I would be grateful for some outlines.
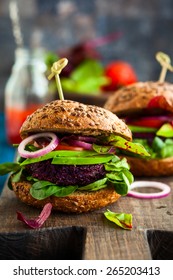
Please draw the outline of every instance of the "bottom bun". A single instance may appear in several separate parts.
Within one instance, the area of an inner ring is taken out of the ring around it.
[[[21,181],[23,182],[12,183],[13,189],[16,195],[20,200],[26,204],[31,205],[38,208],[43,208],[46,203],[51,203],[54,210],[69,213],[79,213],[93,211],[101,208],[113,203],[119,199],[120,195],[116,193],[114,187],[107,187],[103,189],[96,191],[91,192],[87,191],[76,191],[72,194],[65,197],[58,197],[52,196],[42,200],[38,200],[34,198],[30,195],[30,191],[31,185],[28,181]]]
[[[130,166],[130,170],[134,176],[154,177],[165,176],[169,176],[173,175],[173,157],[169,158],[161,159],[153,159],[149,160],[136,158],[130,157],[126,157],[128,162]]]

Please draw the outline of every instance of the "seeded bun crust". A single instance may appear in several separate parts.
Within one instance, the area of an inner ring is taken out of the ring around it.
[[[163,98],[159,102],[160,107],[171,112],[173,112],[173,84],[165,82],[164,83],[148,81],[149,82],[138,82],[125,87],[123,87],[118,90],[108,98],[104,106],[105,109],[109,110],[119,116],[126,116],[130,114],[131,113],[140,111],[143,109],[147,108],[149,101],[153,98],[157,96],[163,96]]]
[[[58,197],[58,198],[54,196],[49,197],[43,200],[39,200],[35,199],[30,195],[29,191],[31,187],[31,184],[27,181],[23,181],[16,183],[12,183],[13,189],[16,195],[20,200],[26,204],[33,206],[37,208],[42,208],[45,204],[50,202],[51,203],[54,210],[69,213],[79,213],[93,211],[106,206],[115,202],[120,198],[120,195],[116,193],[113,187],[109,187],[96,191],[92,192],[84,191],[86,192],[76,191],[71,195],[64,197]]]
[[[132,114],[137,115],[145,109],[152,98],[158,96],[162,96],[165,98],[160,99],[159,103],[160,107],[173,113],[173,84],[171,84],[166,82],[162,83],[149,81],[147,82],[138,82],[122,88],[116,91],[107,101],[103,107],[111,111],[120,117],[126,117]],[[151,177],[168,176],[173,175],[173,157],[164,159],[143,159],[131,157],[126,157],[128,162],[130,166],[130,169],[133,175],[141,177],[142,176]]]
[[[107,110],[103,108],[92,105],[87,105],[77,102],[69,100],[56,100],[47,104],[43,107],[37,110],[26,119],[22,126],[20,130],[20,134],[22,139],[26,137],[31,133],[49,131],[60,133],[66,133],[88,135],[96,136],[101,135],[107,135],[114,134],[119,135],[123,137],[128,140],[131,140],[132,138],[131,132],[124,122],[121,120],[114,114]]]
[[[130,170],[134,176],[139,177],[154,177],[169,176],[173,175],[173,157],[169,158],[161,159],[153,159],[149,160],[130,157],[127,156],[126,159],[130,166]]]

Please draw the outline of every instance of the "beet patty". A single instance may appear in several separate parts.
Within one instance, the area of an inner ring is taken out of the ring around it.
[[[57,185],[66,186],[70,185],[74,185],[83,186],[91,183],[97,180],[102,179],[105,175],[106,174],[105,169],[103,164],[87,165],[59,165],[51,164],[51,160],[46,160],[48,161],[44,161],[31,164],[27,165],[26,168],[29,174],[35,178],[42,180],[49,181]]]

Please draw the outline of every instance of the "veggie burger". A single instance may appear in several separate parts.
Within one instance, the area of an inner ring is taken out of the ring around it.
[[[159,82],[150,81],[146,82],[138,82],[120,89],[115,92],[107,101],[103,107],[111,111],[124,120],[132,132],[133,138],[133,142],[137,142],[142,144],[150,154],[150,158],[140,158],[129,152],[125,153],[133,175],[140,176],[164,176],[173,175],[173,84],[166,82]]]
[[[18,198],[25,203],[36,207],[41,208],[47,203],[51,203],[53,208],[58,211],[79,213],[98,209],[114,202],[122,196],[126,195],[133,180],[133,176],[129,169],[129,166],[125,158],[121,159],[116,155],[117,148],[129,151],[144,156],[148,156],[148,153],[141,144],[132,143],[132,135],[130,130],[126,124],[113,113],[103,108],[92,105],[86,105],[78,102],[67,100],[55,100],[37,110],[26,119],[20,130],[21,142],[18,146],[18,155],[15,163],[5,163],[0,165],[0,175],[10,173],[8,185],[15,193]]]

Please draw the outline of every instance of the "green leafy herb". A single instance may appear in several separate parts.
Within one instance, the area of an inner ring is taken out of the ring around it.
[[[125,150],[130,152],[133,153],[143,156],[150,156],[150,155],[146,149],[139,143],[135,143],[127,140],[121,137],[122,136],[117,136],[112,134],[105,139],[105,141],[106,139],[110,146],[111,145],[117,148]]]
[[[11,172],[16,172],[20,170],[20,168],[21,168],[19,163],[15,163],[5,162],[7,163],[0,164],[0,175],[5,175]]]
[[[113,222],[120,227],[127,230],[131,230],[132,228],[132,214],[120,213],[111,212],[110,210],[106,210],[108,211],[104,212],[105,217],[112,222]]]
[[[145,133],[150,132],[156,132],[157,130],[157,128],[148,127],[138,126],[128,125],[128,126],[132,132],[145,132],[143,133],[147,132]]]
[[[32,185],[31,190],[30,188],[30,192],[31,196],[35,198],[36,199],[41,200],[46,198],[50,196],[55,194],[57,190],[57,186],[52,184],[51,185],[49,181],[49,184],[46,186],[42,188],[35,188],[35,185],[36,183]]]
[[[98,180],[94,182],[83,187],[79,187],[79,190],[82,191],[94,191],[98,190],[107,186],[106,183],[108,179],[107,178],[103,178],[103,179]]]
[[[61,82],[63,90],[69,92],[92,94],[93,96],[93,94],[97,95],[100,94],[100,90],[101,86],[106,85],[107,85],[109,81],[107,77],[105,77],[104,72],[104,68],[102,64],[98,61],[93,59],[85,59],[80,65],[75,68],[72,73],[71,73],[69,78],[61,78]]]
[[[59,58],[57,54],[53,52],[49,51],[50,52],[46,52],[45,57],[45,62],[49,70],[52,66],[53,64],[53,63],[57,61]]]

